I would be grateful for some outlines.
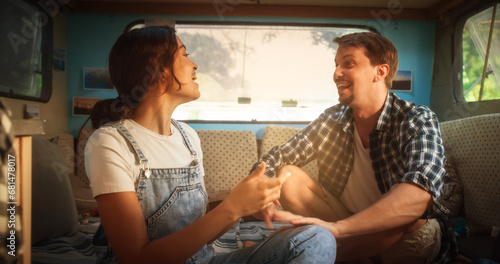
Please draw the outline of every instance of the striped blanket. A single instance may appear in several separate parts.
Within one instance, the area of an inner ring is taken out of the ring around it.
[[[216,240],[210,244],[214,250],[216,255],[222,254],[229,253],[235,250],[243,248],[243,244],[247,241],[253,241],[258,242],[262,241],[274,231],[266,228],[264,222],[260,221],[250,221],[246,222],[241,220],[228,231]],[[274,228],[276,229],[289,224],[285,223],[273,223]]]
[[[96,256],[95,256],[91,242],[92,237],[100,223],[100,219],[97,217],[89,217],[85,223],[80,222],[80,227],[78,232],[65,236],[47,240],[44,241],[32,246],[31,254],[32,264],[67,264],[65,263],[86,264],[95,263]]]
[[[86,264],[95,263],[95,256],[91,242],[92,236],[99,224],[99,217],[90,217],[88,223],[80,223],[80,231],[70,235],[45,241],[32,246],[31,256],[32,258],[32,264],[64,264],[68,263],[75,264]],[[263,240],[275,230],[268,230],[263,222],[259,221],[250,221],[246,222],[241,219],[236,225],[218,239],[210,244],[213,248],[216,255],[228,253],[243,247],[243,243],[247,241],[254,241],[258,242]],[[280,223],[274,223],[274,229],[288,224]]]

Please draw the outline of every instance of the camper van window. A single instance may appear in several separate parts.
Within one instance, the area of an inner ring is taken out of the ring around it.
[[[500,12],[499,5],[497,4],[473,15],[467,19],[463,28],[462,40],[463,60],[462,78],[463,90],[463,96],[467,102],[473,102],[500,99]]]
[[[2,58],[0,61],[0,96],[36,101],[47,102],[50,98],[52,86],[52,18],[53,14],[49,14],[44,11],[45,7],[42,1],[26,0],[6,0],[2,5],[0,12],[1,21],[0,34],[0,49],[2,52]]]
[[[180,120],[248,122],[310,122],[327,108],[338,102],[336,88],[332,80],[336,47],[333,41],[335,37],[354,32],[369,31],[365,28],[329,25],[252,24],[200,23],[177,21],[175,27],[178,35],[186,46],[191,59],[198,64],[197,77],[202,96],[198,100],[179,106],[174,117]],[[128,28],[138,26],[131,24]]]

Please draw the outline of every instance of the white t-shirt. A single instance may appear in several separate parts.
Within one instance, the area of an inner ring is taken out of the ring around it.
[[[135,192],[139,181],[140,165],[134,150],[122,134],[115,127],[101,127],[90,136],[85,149],[85,166],[86,172],[91,184],[93,195],[95,197],[102,194],[131,191]],[[192,157],[188,149],[185,145],[181,133],[175,126],[171,126],[172,136],[161,135],[147,129],[130,119],[122,120],[123,126],[129,131],[148,160],[150,169],[159,168],[173,168],[186,167],[190,165],[192,161]],[[202,165],[202,152],[199,138],[195,131],[185,123],[179,123],[188,136],[190,142],[197,154],[200,166]],[[200,171],[204,171],[202,166]]]
[[[354,162],[352,170],[345,189],[340,198],[346,209],[353,213],[357,213],[367,208],[381,198],[381,194],[379,190],[375,179],[374,172],[370,155],[370,149],[364,149],[362,142],[354,123]]]

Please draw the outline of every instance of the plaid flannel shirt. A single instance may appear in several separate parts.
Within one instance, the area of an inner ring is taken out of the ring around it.
[[[437,118],[431,110],[424,106],[417,106],[410,102],[402,100],[392,93],[388,93],[382,112],[374,129],[369,135],[370,155],[379,190],[383,194],[389,191],[392,186],[399,183],[411,183],[416,185],[430,193],[434,201],[433,206],[422,218],[439,218],[443,235],[441,251],[442,255],[437,257],[437,262],[446,261],[449,249],[456,248],[456,243],[453,232],[446,219],[447,209],[439,202],[446,173],[444,166],[446,160]],[[352,169],[354,156],[353,151],[353,123],[352,108],[339,104],[325,110],[320,116],[282,146],[276,146],[263,156],[262,160],[268,164],[267,175],[271,177],[276,174],[276,170],[284,165],[291,164],[301,167],[316,158],[319,171],[318,179],[319,183],[338,199],[342,194],[345,188]]]

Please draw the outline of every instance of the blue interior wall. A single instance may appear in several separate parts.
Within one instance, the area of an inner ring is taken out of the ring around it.
[[[399,70],[411,70],[413,74],[413,90],[409,92],[396,92],[403,99],[408,100],[420,105],[430,106],[430,95],[434,50],[435,22],[429,21],[391,21],[384,19],[337,19],[315,18],[288,18],[254,17],[182,16],[162,16],[168,18],[177,20],[204,21],[235,21],[268,22],[353,24],[373,27],[393,42],[399,52]],[[109,52],[115,41],[127,25],[133,21],[150,17],[162,17],[157,15],[152,16],[142,15],[120,14],[69,13],[66,20],[68,92],[68,99],[69,113],[72,113],[72,103],[73,97],[113,98],[117,96],[116,91],[83,90],[83,67],[106,67]],[[189,124],[196,129],[210,129],[251,130],[256,133],[257,139],[261,137],[266,124]],[[69,115],[69,131],[75,136],[87,117]],[[296,127],[303,127],[306,125],[292,125]]]

